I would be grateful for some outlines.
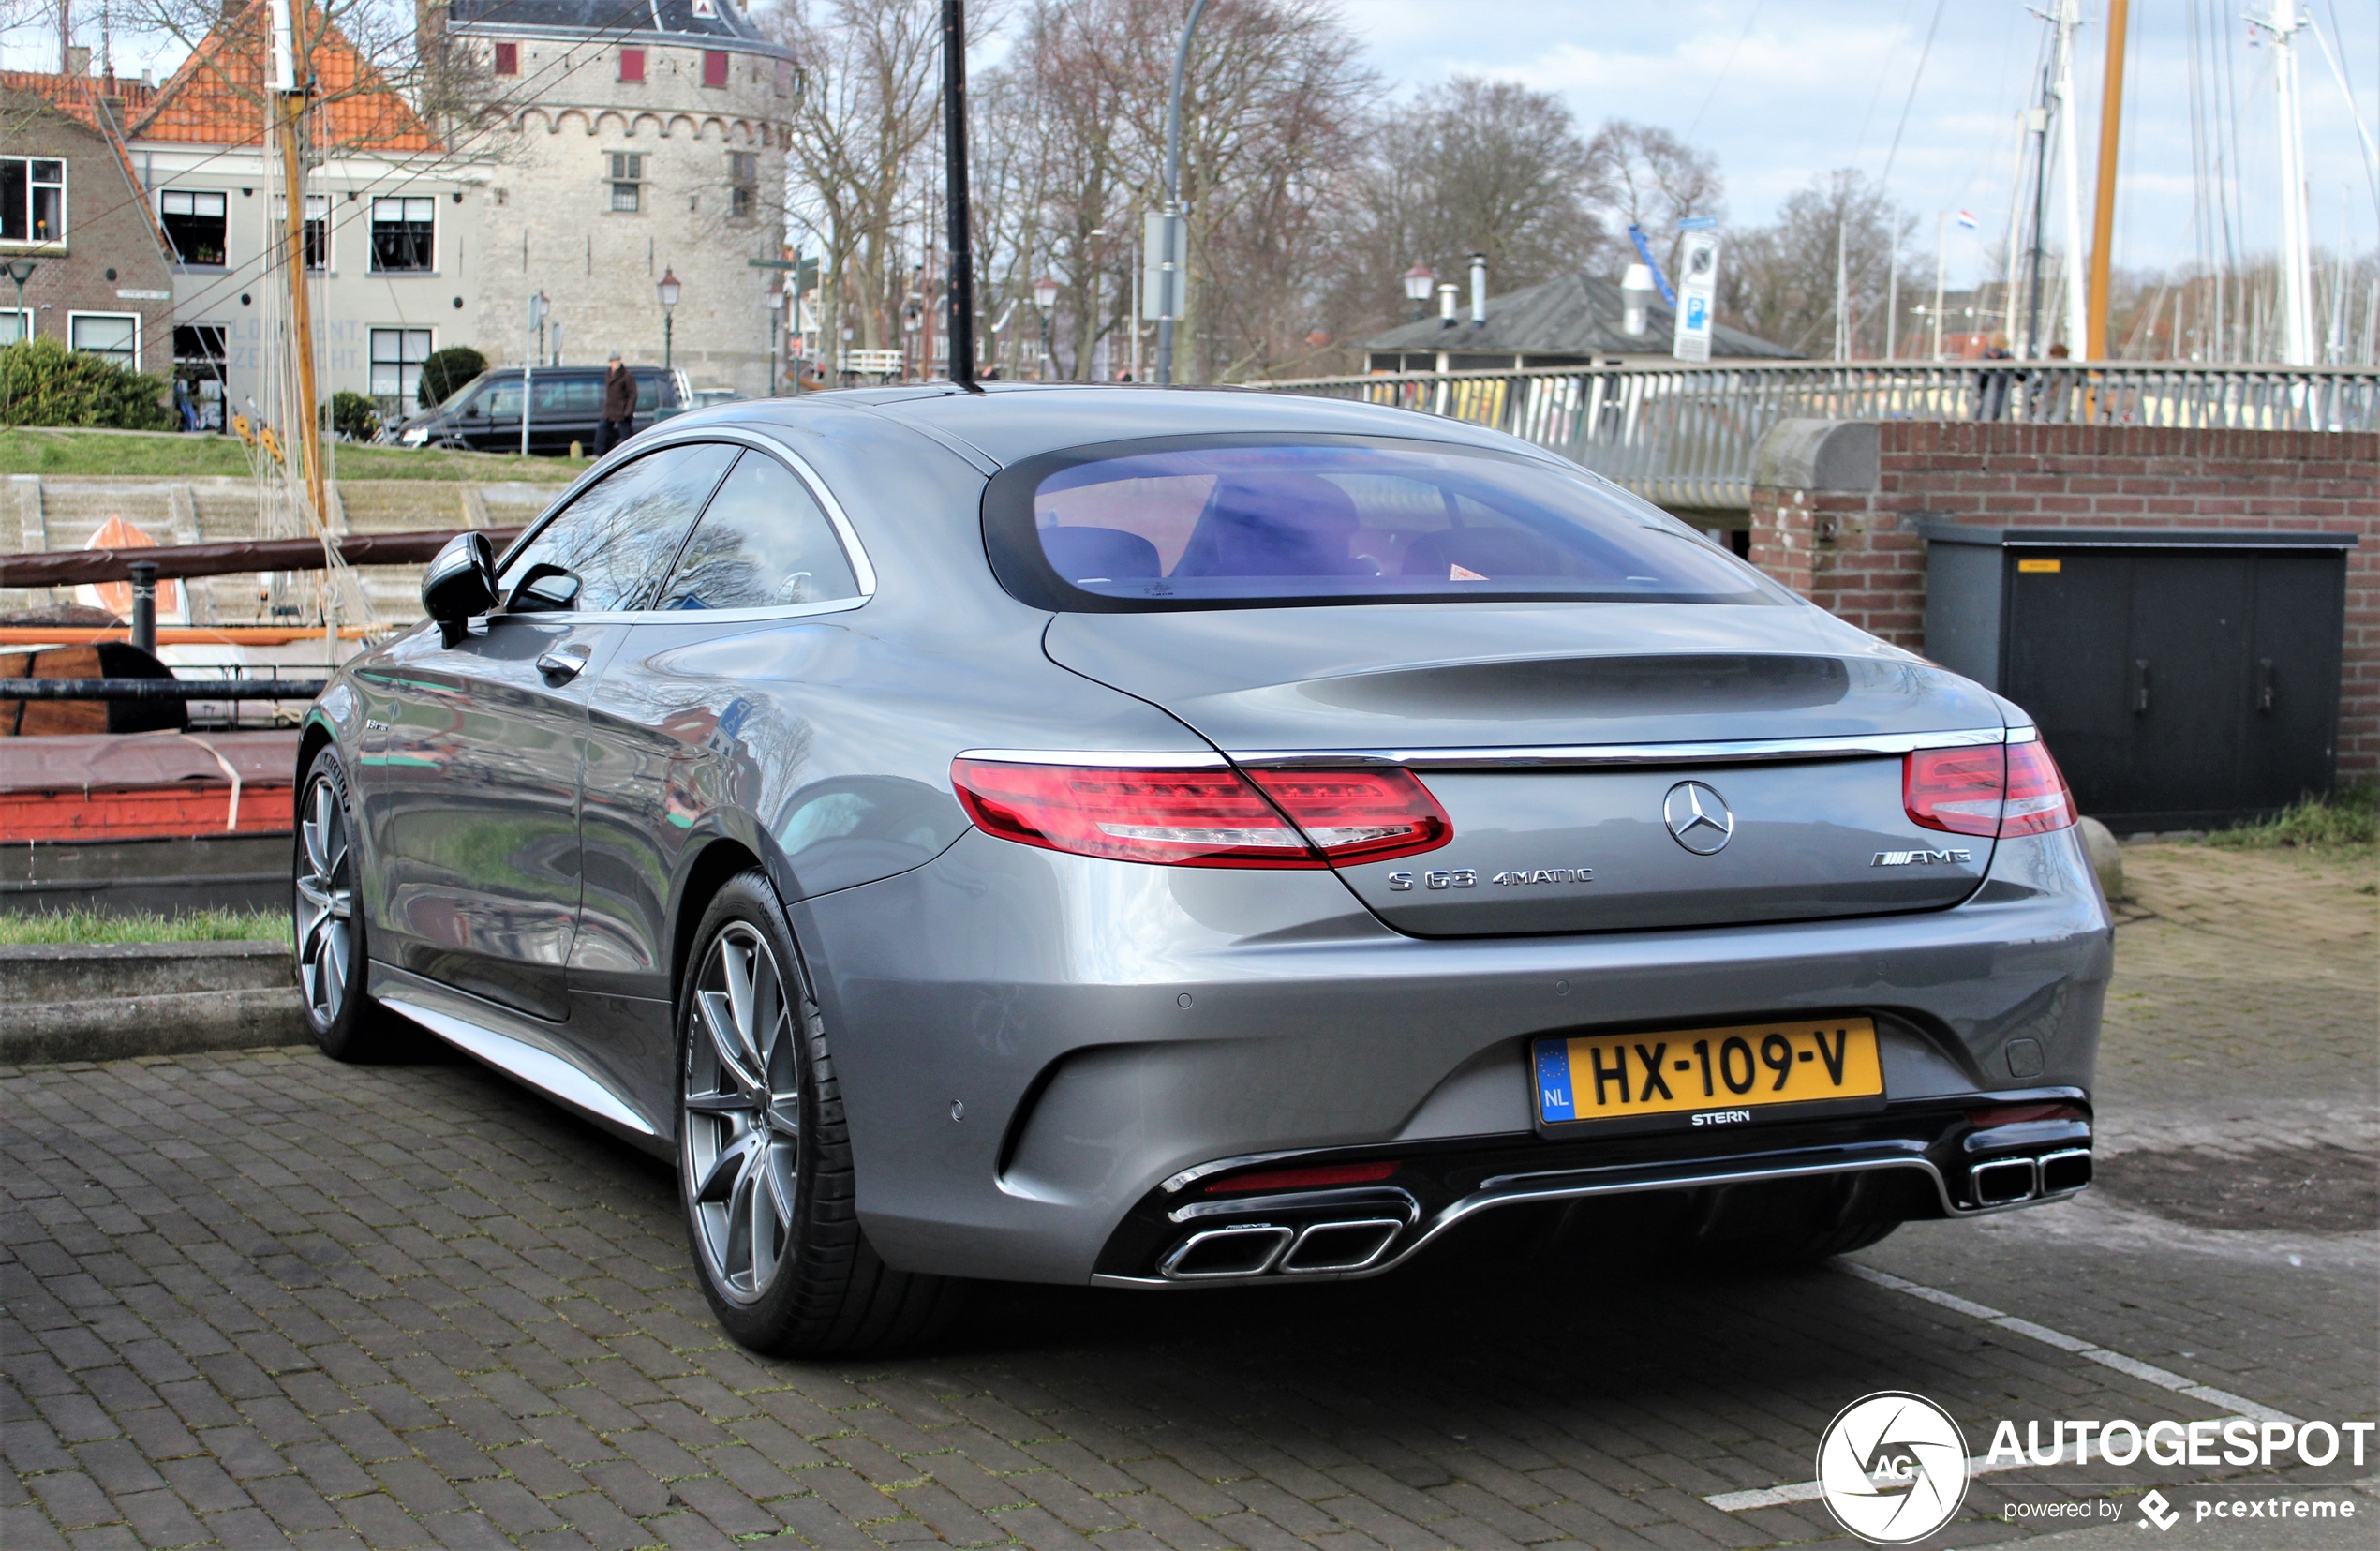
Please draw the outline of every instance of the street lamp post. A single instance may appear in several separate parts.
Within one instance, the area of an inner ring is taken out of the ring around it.
[[[1054,278],[1046,274],[1034,282],[1033,291],[1034,302],[1042,316],[1042,352],[1036,374],[1037,379],[1046,380],[1054,363],[1052,338],[1052,314],[1060,287]]]
[[[18,338],[11,343],[22,342],[31,336],[31,331],[24,317],[23,288],[37,267],[34,261],[19,259],[7,262],[6,272],[14,283],[16,290]]]
[[[681,282],[674,276],[674,268],[665,267],[664,274],[657,283],[658,298],[664,311],[664,370],[668,371],[674,368],[674,309],[681,297]]]
[[[1404,292],[1414,305],[1414,320],[1418,321],[1426,316],[1427,306],[1435,287],[1435,274],[1425,263],[1418,262],[1403,276]]]
[[[1207,0],[1193,0],[1178,46],[1171,77],[1167,125],[1166,176],[1167,214],[1170,223],[1181,220],[1182,209],[1180,189],[1181,122],[1184,77],[1193,37]],[[1161,385],[1172,383],[1175,321],[1171,316],[1159,321],[1157,350],[1156,379]],[[1176,280],[1176,299],[1186,292],[1186,276]]]

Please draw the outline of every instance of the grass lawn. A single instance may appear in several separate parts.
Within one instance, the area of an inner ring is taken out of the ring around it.
[[[235,437],[26,428],[0,429],[0,474],[33,474],[62,477],[246,477],[252,472],[245,449]],[[341,480],[403,479],[486,483],[512,481],[561,484],[573,478],[592,461],[333,443],[330,467]]]
[[[2368,779],[2341,784],[2328,798],[2307,799],[2268,821],[2211,832],[2202,842],[2209,845],[2237,848],[2298,848],[2328,852],[2350,858],[2370,858],[2380,846],[2380,783]]]
[[[209,909],[169,917],[148,913],[124,915],[84,911],[0,913],[0,946],[42,944],[133,943],[270,940],[288,943],[292,936],[292,922],[287,912]]]

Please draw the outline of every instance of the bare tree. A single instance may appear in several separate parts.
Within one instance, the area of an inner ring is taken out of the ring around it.
[[[1849,321],[1856,330],[1872,318],[1880,331],[1894,247],[1907,243],[1915,222],[1873,182],[1856,170],[1843,169],[1822,176],[1786,200],[1773,224],[1733,234],[1719,272],[1718,314],[1723,321],[1805,354],[1830,354],[1837,312],[1838,242]]]
[[[1355,178],[1338,252],[1343,277],[1333,291],[1331,313],[1341,333],[1368,332],[1394,320],[1403,305],[1401,280],[1405,268],[1419,261],[1444,276],[1459,276],[1470,252],[1485,254],[1492,281],[1500,290],[1518,289],[1592,264],[1608,241],[1587,201],[1589,160],[1569,109],[1557,95],[1510,82],[1459,76],[1378,115],[1372,134],[1376,149]]]
[[[939,125],[940,40],[939,6],[932,0],[785,0],[755,18],[765,32],[796,54],[798,88],[790,114],[792,134],[788,154],[791,223],[811,233],[821,248],[826,347],[832,360],[847,322],[861,349],[885,349],[900,337],[899,316],[905,289],[900,227],[920,215],[926,171],[919,163]]]
[[[1587,184],[1590,199],[1616,228],[1641,227],[1667,272],[1674,273],[1679,240],[1678,220],[1696,217],[1723,218],[1724,182],[1713,154],[1688,145],[1666,129],[1614,118],[1603,125],[1587,146]]]

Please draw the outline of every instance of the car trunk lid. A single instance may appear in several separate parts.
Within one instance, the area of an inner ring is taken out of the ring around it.
[[[1901,749],[1999,737],[2002,717],[1986,691],[1807,609],[1684,604],[1493,604],[1062,615],[1049,630],[1048,651],[1061,664],[1167,708],[1245,766],[1318,768],[1387,762],[1415,769],[1452,819],[1454,841],[1430,854],[1339,869],[1350,887],[1389,924],[1423,935],[1525,934],[1816,918],[1948,907],[1971,894],[1989,862],[1990,842],[1918,827],[1903,810]]]

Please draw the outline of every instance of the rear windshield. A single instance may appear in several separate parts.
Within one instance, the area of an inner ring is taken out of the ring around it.
[[[1057,455],[1007,471],[1034,477],[1027,514],[1019,486],[995,490],[987,510],[995,565],[1012,590],[1045,607],[1106,610],[1263,604],[1498,599],[1769,603],[1781,597],[1755,573],[1662,512],[1591,479],[1535,461],[1427,443],[1381,441],[1346,444],[1205,445]]]

